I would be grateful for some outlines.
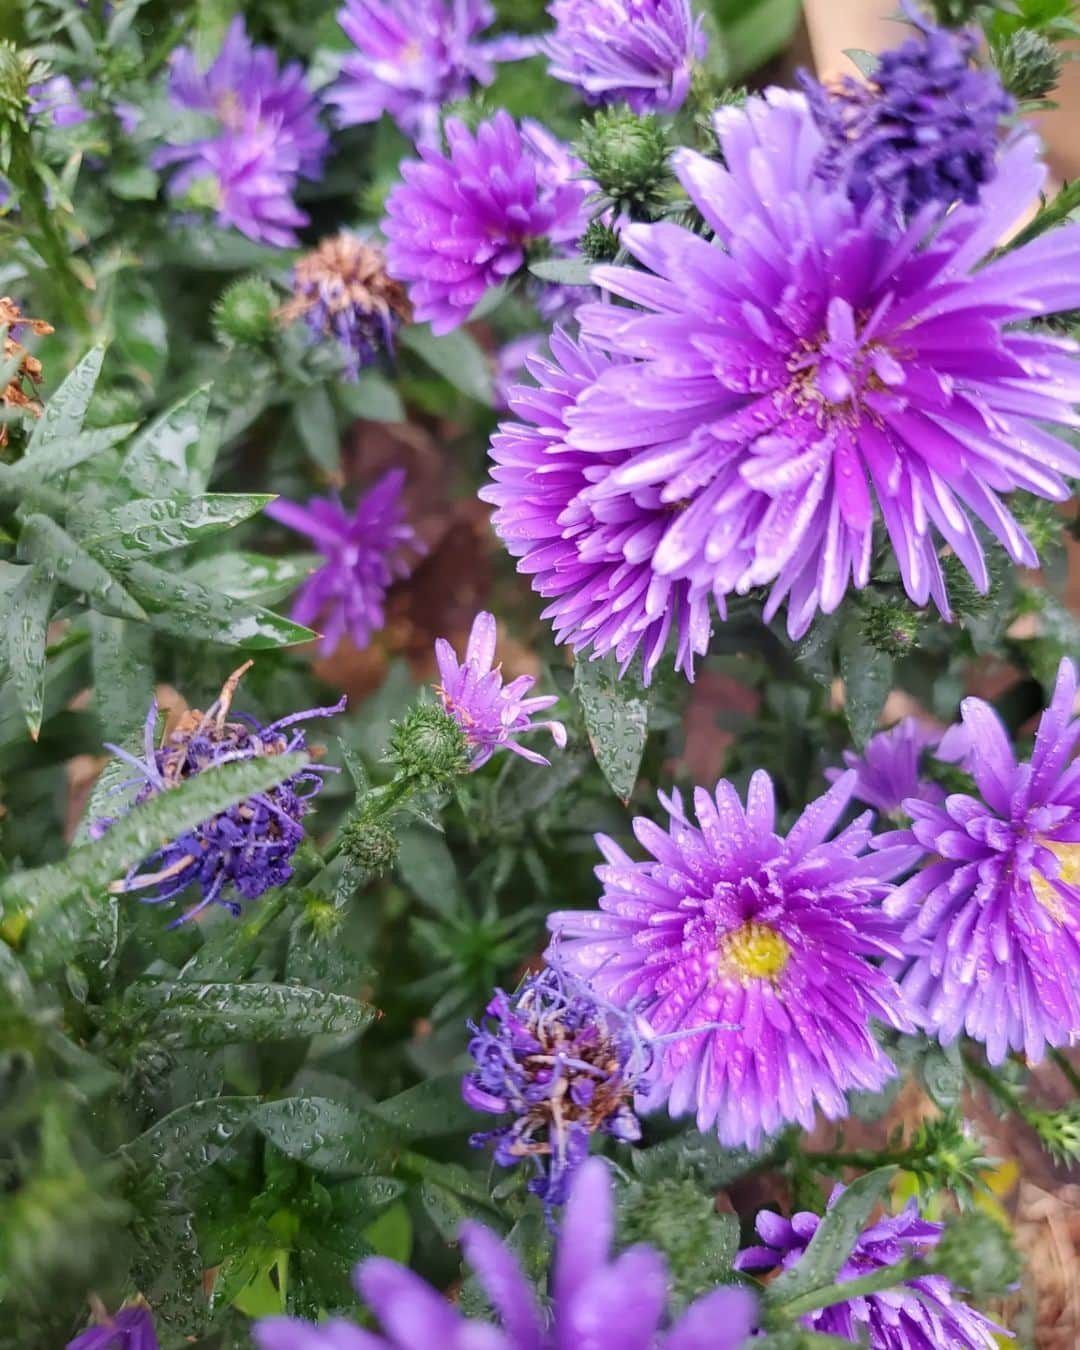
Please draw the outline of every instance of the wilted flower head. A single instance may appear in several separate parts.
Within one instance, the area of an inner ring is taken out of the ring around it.
[[[387,112],[403,132],[419,142],[433,143],[438,139],[440,109],[446,104],[466,98],[476,84],[489,85],[494,78],[494,63],[530,55],[534,44],[511,35],[481,41],[480,34],[495,20],[494,8],[483,0],[346,0],[337,20],[355,48],[342,61],[340,76],[327,97],[336,108],[338,126],[375,122]]]
[[[1045,176],[1033,136],[1019,136],[1004,153],[1000,172],[974,207],[958,205],[930,232],[938,210],[931,205],[900,235],[888,228],[889,206],[877,196],[862,208],[816,176],[822,141],[801,95],[775,89],[715,116],[725,164],[684,149],[674,155],[674,170],[713,232],[712,243],[672,223],[632,224],[621,232],[622,243],[644,268],[597,266],[591,276],[601,288],[636,305],[589,304],[577,312],[586,339],[619,357],[565,414],[570,446],[591,454],[619,454],[624,462],[598,486],[596,508],[642,493],[667,509],[667,525],[649,549],[654,573],[722,596],[771,584],[767,618],[787,599],[789,632],[801,636],[818,610],[835,611],[850,584],[863,588],[870,579],[875,519],[880,511],[908,595],[920,606],[931,597],[947,617],[950,610],[938,550],[944,540],[982,591],[989,587],[988,571],[973,517],[999,539],[1016,564],[1035,566],[1037,555],[1001,497],[1018,488],[1052,500],[1067,497],[1066,475],[1080,475],[1080,454],[1048,432],[1046,424],[1076,427],[1080,377],[1074,342],[1028,331],[1030,318],[1080,303],[1080,225],[1064,226],[981,265]]]
[[[14,372],[0,391],[0,404],[6,410],[10,409],[36,417],[41,415],[42,405],[34,396],[33,390],[44,378],[41,362],[24,348],[19,339],[19,329],[27,326],[34,336],[45,336],[54,332],[53,326],[42,320],[24,318],[20,308],[10,297],[0,297],[0,328],[4,329],[3,350],[3,364],[14,364]],[[9,434],[6,420],[0,420],[0,449],[8,444]]]
[[[204,71],[200,71],[192,48],[177,48],[170,60],[169,95],[175,106],[214,117],[218,129],[211,135],[163,147],[154,154],[156,167],[181,166],[170,180],[169,193],[175,199],[207,188],[220,225],[233,226],[257,241],[285,247],[296,243],[295,229],[309,220],[291,197],[299,177],[318,178],[328,144],[328,135],[318,121],[317,106],[305,82],[303,68],[295,61],[280,69],[273,49],[252,44],[246,33],[242,15],[232,19],[217,59]]]
[[[689,92],[694,63],[705,58],[707,43],[701,18],[695,18],[690,0],[554,0],[547,8],[557,27],[544,44],[552,77],[577,86],[589,104],[625,102],[636,112],[677,111]]]
[[[461,1240],[466,1258],[493,1307],[500,1326],[472,1321],[415,1273],[384,1257],[371,1257],[359,1266],[356,1278],[359,1291],[380,1320],[383,1337],[340,1321],[315,1326],[287,1318],[268,1318],[256,1324],[253,1335],[261,1350],[379,1350],[577,1350],[744,1350],[756,1319],[756,1302],[749,1290],[733,1287],[718,1288],[695,1301],[669,1330],[664,1329],[667,1286],[664,1258],[652,1248],[641,1244],[611,1258],[615,1221],[608,1169],[599,1158],[583,1163],[567,1204],[553,1266],[550,1315],[543,1312],[511,1252],[493,1232],[472,1221],[461,1224]]]
[[[666,831],[644,817],[633,820],[634,833],[653,859],[636,863],[605,835],[596,839],[608,863],[596,870],[604,887],[599,911],[555,911],[548,920],[559,959],[617,1006],[637,1008],[654,1033],[671,1038],[657,1054],[652,1088],[640,1103],[646,1111],[667,1101],[672,1116],[695,1111],[698,1129],[716,1126],[722,1144],[753,1146],[788,1121],[812,1128],[816,1105],[832,1120],[847,1114],[846,1091],[877,1090],[897,1071],[872,1034],[873,1018],[910,1031],[900,991],[873,960],[896,952],[896,927],[881,911],[889,880],[919,853],[903,846],[869,853],[869,812],[827,841],[851,799],[856,775],[849,773],[806,809],[784,839],[776,831],[773,785],[760,769],[752,776],[745,808],[731,784],[722,780],[713,793],[694,791],[695,825],[677,791],[660,799],[672,818]]]
[[[892,815],[902,810],[905,799],[915,797],[938,801],[944,798],[944,792],[937,784],[922,777],[920,762],[924,751],[938,744],[941,734],[909,715],[888,729],[871,737],[861,753],[843,751],[845,768],[856,772],[856,781],[853,797],[885,815]],[[825,771],[826,778],[833,783],[842,776],[843,770],[831,768]]]
[[[109,1316],[102,1311],[102,1321],[81,1333],[68,1343],[66,1350],[159,1350],[152,1314],[148,1306],[140,1300],[118,1310],[115,1314]]]
[[[805,74],[802,81],[815,120],[825,139],[817,169],[828,181],[846,191],[860,208],[879,195],[903,217],[912,217],[929,203],[942,210],[958,202],[975,204],[983,187],[996,175],[1000,122],[1015,106],[992,69],[972,65],[979,38],[974,30],[959,31],[937,28],[906,3],[906,14],[921,34],[882,54],[868,84],[847,77],[834,88],[824,88]]]
[[[914,957],[900,983],[928,1029],[948,1044],[963,1033],[984,1044],[991,1064],[1001,1063],[1010,1051],[1023,1052],[1032,1063],[1041,1059],[1046,1047],[1072,1044],[1080,1032],[1080,763],[1073,756],[1080,739],[1080,719],[1073,717],[1077,686],[1075,667],[1068,659],[1061,663],[1052,700],[1040,720],[1030,761],[1018,763],[1007,733],[993,709],[980,699],[968,698],[962,704],[962,721],[970,736],[967,764],[981,796],[956,793],[939,802],[910,799],[903,806],[913,820],[910,830],[883,837],[892,844],[916,841],[933,859],[895,892],[885,907],[904,922],[904,948]]]
[[[601,452],[577,449],[569,443],[567,421],[580,395],[625,361],[576,342],[557,328],[550,339],[552,357],[535,356],[525,362],[536,383],[509,389],[510,408],[519,420],[502,423],[491,444],[493,483],[480,490],[481,498],[497,507],[491,522],[511,554],[519,559],[518,570],[532,576],[532,588],[549,603],[542,616],[552,621],[556,643],[567,642],[576,652],[591,647],[598,657],[612,650],[624,668],[641,649],[647,682],[674,633],[675,665],[693,678],[693,658],[706,652],[711,631],[708,588],[694,590],[687,581],[661,575],[653,568],[653,555],[674,516],[656,489],[637,491],[630,485],[617,497],[607,486],[632,456],[623,449]]]
[[[403,287],[387,276],[382,248],[346,229],[322,242],[316,249],[300,258],[293,270],[293,298],[282,310],[281,317],[286,323],[302,318],[309,328],[313,342],[335,339],[341,351],[348,377],[357,380],[360,369],[373,363],[379,351],[391,352],[397,327],[411,318],[411,309]]]
[[[463,1100],[477,1110],[514,1118],[493,1131],[474,1134],[470,1141],[475,1147],[495,1140],[494,1161],[506,1167],[530,1158],[537,1171],[528,1188],[542,1198],[547,1208],[563,1204],[576,1171],[587,1156],[592,1135],[600,1131],[626,1143],[638,1140],[642,1130],[631,1105],[651,1062],[652,1052],[635,1027],[633,1015],[604,1003],[582,981],[552,966],[528,977],[511,997],[499,988],[485,1011],[489,1020],[479,1026],[470,1022],[469,1052],[478,1067],[463,1078]]]
[[[399,499],[405,476],[403,470],[389,470],[357,503],[350,516],[338,497],[314,497],[304,506],[279,498],[266,508],[267,515],[308,536],[327,560],[301,584],[291,610],[293,620],[306,626],[318,624],[322,631],[321,653],[330,655],[346,635],[358,649],[365,647],[385,622],[384,608],[386,593],[395,578],[407,577],[412,569],[406,553],[423,554],[425,548],[407,521]]]
[[[85,123],[90,115],[80,101],[78,92],[69,77],[62,75],[55,75],[44,81],[30,86],[30,112],[35,117],[50,116],[54,126],[61,129]]]
[[[333,769],[311,763],[299,774],[208,819],[150,855],[109,888],[115,893],[137,893],[145,903],[162,903],[176,898],[192,884],[200,888],[202,900],[170,926],[177,926],[216,902],[239,916],[241,906],[225,897],[230,886],[245,899],[256,899],[271,887],[282,885],[292,877],[291,858],[305,835],[300,822],[322,785],[322,774]],[[333,716],[345,707],[345,698],[332,708],[318,708],[286,716],[264,727],[246,713],[227,720],[238,683],[252,663],[247,662],[231,675],[208,711],[189,710],[159,746],[154,745],[159,706],[153,700],[144,727],[144,751],[142,759],[111,743],[106,747],[136,771],[136,776],[119,785],[114,791],[139,786],[131,804],[136,805],[217,766],[305,749],[305,736],[298,724],[312,718]],[[99,838],[115,824],[115,817],[104,817],[91,824],[90,837]]]
[[[925,1274],[878,1293],[859,1296],[804,1315],[800,1322],[815,1332],[866,1346],[873,1350],[998,1350],[998,1336],[1009,1334],[960,1299],[952,1283],[940,1274]],[[914,1199],[897,1216],[884,1216],[860,1234],[851,1254],[834,1279],[840,1285],[922,1254],[938,1245],[944,1226],[921,1219]],[[757,1214],[756,1230],[765,1245],[744,1250],[736,1259],[736,1269],[751,1270],[781,1266],[784,1270],[797,1267],[822,1220],[812,1212],[797,1212],[790,1220],[766,1210]],[[846,1188],[838,1184],[829,1198],[830,1208]]]
[[[549,731],[557,747],[561,749],[567,744],[564,725],[557,721],[534,722],[532,715],[558,703],[557,695],[524,697],[536,682],[532,676],[522,674],[504,687],[500,664],[493,666],[496,642],[496,624],[492,613],[480,612],[474,619],[466,649],[464,661],[459,662],[455,651],[445,638],[436,639],[435,650],[441,682],[436,691],[445,710],[464,730],[467,742],[475,752],[469,768],[476,770],[489,760],[496,749],[505,748],[534,763],[546,765],[550,762],[543,756],[522,746],[516,738],[524,733],[543,729]]]
[[[388,239],[387,257],[391,274],[407,283],[418,321],[430,321],[434,333],[445,334],[460,325],[489,288],[496,287],[521,270],[531,247],[544,240],[562,244],[585,227],[584,203],[590,185],[563,177],[547,156],[538,152],[535,130],[525,137],[507,112],[502,110],[471,133],[461,121],[450,117],[445,124],[448,156],[432,146],[419,146],[421,161],[405,161],[401,166],[402,181],[389,193],[383,230]]]

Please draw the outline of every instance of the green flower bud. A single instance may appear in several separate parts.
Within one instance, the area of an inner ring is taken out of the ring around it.
[[[1046,1111],[1030,1110],[1025,1115],[1026,1120],[1035,1130],[1044,1148],[1062,1167],[1070,1167],[1080,1160],[1080,1102],[1074,1102],[1057,1111]]]
[[[985,594],[979,591],[970,575],[957,556],[951,554],[940,560],[950,602],[955,614],[961,617],[979,617],[991,612],[1000,591],[1000,581],[991,573],[990,590]]]
[[[468,770],[468,748],[464,732],[457,722],[440,708],[430,703],[420,703],[408,712],[401,721],[393,724],[391,732],[389,758],[398,765],[403,774],[424,789],[447,785]]]
[[[992,51],[994,63],[1004,88],[1019,101],[1044,99],[1057,85],[1060,79],[1063,60],[1061,52],[1042,34],[1030,28],[1019,28],[1003,41],[994,45]]]
[[[863,635],[870,646],[876,650],[892,657],[901,657],[918,647],[918,635],[921,619],[920,615],[904,602],[899,600],[886,600],[872,605],[865,611],[863,618]]]
[[[391,869],[396,861],[399,851],[399,840],[392,828],[377,819],[368,819],[362,813],[350,819],[344,826],[342,836],[342,848],[347,857],[372,876],[379,876]]]
[[[255,274],[234,280],[219,297],[214,307],[213,320],[215,335],[222,344],[257,347],[269,340],[276,328],[277,295],[269,282]]]
[[[49,78],[50,70],[48,64],[20,49],[11,41],[0,41],[0,120],[14,123],[24,130],[28,129],[29,119],[30,85],[42,82]]]
[[[590,222],[579,243],[580,252],[592,263],[608,263],[614,260],[621,245],[618,232],[598,217]]]
[[[984,1212],[973,1211],[949,1220],[938,1244],[929,1255],[928,1262],[935,1271],[978,1300],[1002,1292],[1015,1282],[1019,1273],[1019,1259],[1006,1232],[1000,1224]]]
[[[338,930],[344,921],[344,911],[337,908],[324,897],[312,892],[304,894],[302,914],[303,921],[317,939],[330,939]]]
[[[670,180],[667,164],[670,150],[666,128],[655,115],[638,116],[623,107],[599,111],[592,122],[583,123],[577,149],[607,202],[616,208],[645,219],[651,218],[664,199]]]

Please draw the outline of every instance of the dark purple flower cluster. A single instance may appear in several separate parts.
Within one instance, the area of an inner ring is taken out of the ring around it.
[[[882,1350],[996,1350],[1000,1343],[996,1336],[1010,1334],[962,1301],[948,1279],[938,1274],[921,1275],[883,1292],[860,1296],[804,1315],[800,1321],[812,1331]],[[921,1219],[914,1199],[898,1215],[883,1217],[860,1234],[850,1256],[835,1278],[837,1285],[894,1265],[932,1249],[942,1237],[943,1225]],[[736,1259],[736,1268],[744,1270],[797,1266],[822,1220],[812,1212],[798,1212],[789,1220],[769,1211],[760,1212],[756,1221],[757,1232],[765,1245],[744,1250]],[[830,1197],[830,1207],[843,1192],[844,1186],[836,1186]]]
[[[299,774],[208,819],[150,855],[109,888],[116,893],[137,893],[146,904],[172,901],[194,884],[201,892],[201,901],[171,924],[182,924],[216,902],[239,916],[241,905],[226,898],[230,887],[245,899],[256,899],[271,887],[282,885],[292,877],[291,858],[305,836],[301,821],[322,785],[322,773],[337,771],[329,766],[310,765]],[[232,699],[249,662],[233,673],[208,711],[189,710],[160,746],[154,745],[159,706],[153,700],[145,724],[142,759],[113,744],[106,747],[136,771],[136,776],[117,786],[116,792],[139,785],[132,802],[134,806],[221,764],[255,759],[305,749],[305,735],[299,724],[312,718],[332,716],[345,708],[344,696],[336,706],[294,713],[264,727],[248,714],[229,715]],[[115,816],[94,821],[90,837],[101,837],[115,822]]]
[[[296,243],[296,229],[308,223],[308,216],[295,205],[292,197],[299,178],[318,178],[328,146],[328,136],[318,119],[318,107],[305,81],[303,68],[295,61],[280,69],[273,49],[251,44],[241,15],[232,20],[216,60],[204,71],[199,69],[193,49],[179,47],[170,58],[169,96],[176,107],[207,115],[217,123],[214,133],[160,148],[153,157],[156,167],[180,166],[170,180],[168,191],[173,198],[197,197],[215,210],[219,225],[234,227],[258,242],[287,247]]]
[[[397,326],[411,318],[411,308],[403,287],[387,275],[382,248],[346,229],[326,240],[299,260],[293,270],[293,297],[280,314],[285,323],[302,319],[308,327],[313,343],[333,339],[341,351],[347,377],[356,381],[362,368],[372,364],[380,351],[391,353]]]
[[[972,64],[979,37],[974,31],[941,30],[917,14],[909,4],[906,14],[921,33],[883,54],[867,85],[847,76],[836,88],[824,88],[809,76],[802,77],[812,113],[825,141],[817,169],[830,184],[841,186],[861,209],[877,196],[887,201],[905,219],[931,204],[942,210],[960,201],[972,206],[997,172],[1001,120],[1015,108],[994,70]]]
[[[653,1054],[637,1030],[633,1015],[604,1003],[586,984],[561,970],[551,967],[526,979],[512,997],[499,989],[485,1011],[491,1024],[468,1024],[473,1034],[468,1049],[478,1067],[463,1079],[463,1099],[477,1110],[514,1117],[496,1130],[474,1134],[469,1142],[477,1147],[495,1141],[494,1161],[506,1167],[530,1158],[538,1173],[528,1184],[549,1209],[565,1202],[573,1176],[587,1156],[592,1135],[600,1131],[626,1143],[638,1140],[641,1132],[633,1107],[634,1094],[643,1088]]]

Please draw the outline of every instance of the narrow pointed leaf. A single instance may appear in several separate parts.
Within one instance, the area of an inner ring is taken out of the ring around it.
[[[9,677],[17,700],[24,713],[31,737],[37,739],[43,717],[47,629],[57,582],[43,569],[34,565],[29,569],[9,596],[5,608],[5,622],[2,637]]]
[[[574,688],[582,706],[591,747],[597,762],[614,792],[624,803],[628,801],[636,781],[648,733],[648,698],[639,677],[630,670],[620,679],[617,662],[612,655],[593,661],[586,656],[575,657]]]
[[[106,516],[92,518],[79,532],[81,539],[89,549],[100,556],[111,555],[127,557],[151,555],[171,551],[231,528],[254,515],[275,498],[273,494],[207,494],[193,497],[151,498],[136,499],[110,510]]]
[[[247,1124],[260,1101],[257,1097],[227,1096],[189,1102],[164,1117],[121,1149],[121,1154],[143,1171],[158,1169],[167,1175],[187,1178],[211,1165]]]
[[[203,433],[209,407],[210,391],[207,385],[184,397],[150,425],[134,440],[125,462],[125,476],[136,489],[150,497],[160,496],[171,493],[196,494],[204,490],[213,459],[202,447]]]
[[[463,328],[442,337],[436,337],[427,325],[411,324],[402,328],[398,338],[400,345],[410,349],[419,356],[436,372],[462,393],[483,404],[490,405],[493,399],[493,387],[491,367],[485,353]]]
[[[25,521],[19,542],[20,555],[37,566],[55,581],[85,596],[94,609],[123,618],[144,620],[146,615],[143,609],[112,574],[87,552],[61,526],[45,515],[33,514]]]
[[[8,469],[0,480],[0,491],[8,495],[43,486],[52,486],[56,478],[82,463],[128,438],[138,424],[132,423],[83,432],[74,432],[68,436],[56,439],[40,449],[33,458],[26,457]]]
[[[347,995],[276,983],[202,983],[195,981],[141,981],[129,987],[125,999],[126,1007],[153,1015],[152,1039],[173,1048],[202,1048],[245,1042],[269,1042],[327,1034],[356,1033],[366,1028],[376,1016],[375,1008]]]
[[[275,604],[290,594],[323,562],[319,555],[312,553],[297,554],[286,557],[273,557],[250,552],[231,552],[200,559],[181,573],[184,579],[210,587],[237,600],[256,602],[263,605]]]
[[[315,1170],[357,1175],[382,1173],[396,1150],[396,1140],[391,1128],[372,1114],[361,1112],[332,1099],[317,1097],[293,1097],[264,1104],[255,1112],[254,1124],[267,1139],[288,1156]]]
[[[26,457],[31,459],[46,447],[58,441],[72,437],[80,430],[99,376],[105,352],[104,347],[98,346],[93,348],[79,363],[50,398],[40,419],[36,422],[26,450]]]

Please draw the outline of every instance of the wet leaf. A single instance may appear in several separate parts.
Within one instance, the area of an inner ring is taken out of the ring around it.
[[[839,666],[844,685],[844,711],[855,745],[861,748],[876,729],[893,681],[893,661],[889,656],[871,647],[862,636],[860,619],[854,612],[842,626],[839,642]]]
[[[292,424],[297,436],[314,463],[328,475],[334,477],[340,473],[340,439],[335,412],[326,387],[320,384],[311,386],[300,393],[292,404],[291,413]]]
[[[28,567],[19,582],[7,596],[3,609],[4,627],[1,635],[6,665],[12,688],[25,717],[32,739],[37,739],[43,717],[46,662],[46,636],[56,585],[55,579],[39,566]]]
[[[53,443],[73,437],[80,429],[95,388],[105,354],[105,347],[99,346],[93,348],[78,364],[48,400],[42,416],[37,420],[27,445],[26,458],[33,457]]]
[[[347,995],[276,983],[203,983],[189,981],[140,981],[129,988],[124,1003],[133,1010],[153,1015],[152,1036],[173,1048],[209,1047],[244,1042],[268,1042],[326,1034],[356,1033],[366,1028],[377,1014],[373,1007]]]
[[[375,1109],[380,1117],[392,1125],[404,1139],[424,1139],[467,1133],[476,1126],[477,1114],[462,1100],[460,1072],[452,1072],[428,1079],[378,1104]]]
[[[180,548],[233,527],[256,514],[274,498],[274,494],[207,494],[193,497],[151,498],[137,499],[110,509],[107,516],[95,517],[82,523],[78,531],[81,541],[92,551],[101,555],[133,556],[158,554]]]
[[[412,324],[401,328],[398,340],[400,345],[411,350],[454,387],[467,396],[488,406],[493,402],[493,391],[491,367],[484,352],[464,328],[437,338],[428,325]]]
[[[542,280],[553,284],[584,287],[590,285],[592,269],[594,264],[584,257],[575,257],[566,259],[544,259],[530,265],[528,271]]]
[[[254,1122],[265,1137],[288,1156],[315,1170],[347,1174],[371,1174],[383,1171],[396,1150],[394,1135],[385,1124],[367,1113],[363,1114],[329,1098],[295,1097],[263,1104],[255,1113]]]
[[[49,517],[32,513],[24,522],[18,546],[20,556],[34,564],[50,580],[83,594],[94,609],[122,618],[145,620],[147,616],[142,608],[111,573],[86,551],[59,525]]]
[[[322,562],[320,555],[307,553],[276,557],[247,552],[234,552],[201,559],[181,573],[183,578],[215,589],[238,600],[255,601],[265,605],[274,604],[291,594]]]
[[[397,864],[398,875],[421,901],[436,912],[445,915],[461,912],[465,906],[465,899],[453,857],[443,837],[435,831],[419,825],[401,827],[398,832],[400,848]]]
[[[128,438],[135,429],[135,423],[76,433],[54,441],[42,447],[33,459],[25,458],[6,469],[0,480],[0,491],[9,496],[22,493],[42,484],[53,485],[56,478],[82,463]]]
[[[626,804],[632,793],[646,743],[648,728],[648,703],[647,694],[636,671],[637,661],[620,680],[616,658],[611,655],[595,661],[582,654],[574,659],[574,689],[582,705],[590,743],[597,762],[614,792]]]
[[[127,370],[144,385],[153,387],[162,376],[168,356],[168,331],[160,301],[152,285],[129,268],[118,278],[115,292],[113,322],[115,349],[124,359]]]
[[[361,372],[357,381],[341,381],[335,389],[335,400],[347,415],[364,420],[387,423],[400,423],[406,421],[406,413],[401,397],[393,383],[377,370],[369,369]]]
[[[211,1165],[242,1131],[260,1104],[258,1098],[247,1096],[227,1096],[187,1103],[160,1120],[121,1149],[122,1155],[143,1170],[159,1169],[164,1172],[186,1177]]]
[[[130,483],[144,495],[151,497],[174,493],[193,495],[204,491],[213,461],[213,448],[204,444],[204,431],[210,399],[209,387],[205,386],[182,398],[135,438],[125,460],[124,473]]]

